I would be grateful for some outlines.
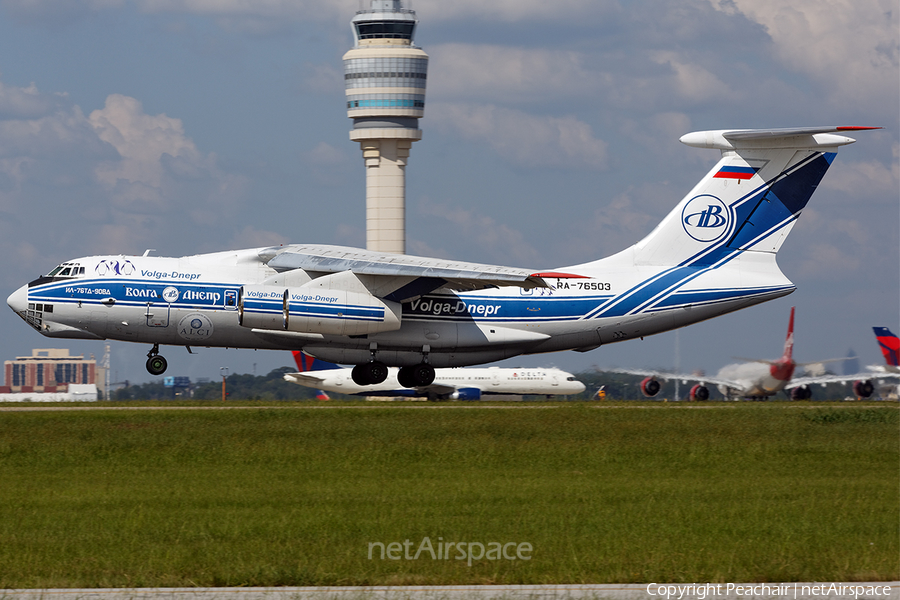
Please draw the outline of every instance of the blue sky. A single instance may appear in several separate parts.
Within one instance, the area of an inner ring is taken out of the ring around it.
[[[714,372],[737,356],[768,358],[779,355],[790,306],[797,305],[796,352],[800,361],[841,357],[852,347],[866,364],[880,361],[870,326],[900,327],[900,138],[900,16],[895,2],[876,0],[676,0],[669,2],[596,0],[413,1],[420,23],[415,42],[431,55],[422,142],[414,143],[407,173],[407,240],[411,254],[543,269],[566,266],[613,253],[644,237],[716,161],[718,152],[688,148],[677,141],[682,134],[701,129],[873,124],[886,129],[858,135],[859,142],[843,149],[779,254],[779,265],[799,290],[786,298],[671,333],[609,346],[584,354],[564,353],[508,360],[505,365],[554,365],[576,371],[596,366],[671,367],[678,352],[681,369]],[[0,247],[4,260],[0,281],[8,293],[68,258],[100,253],[183,255],[293,241],[365,246],[364,170],[358,146],[348,140],[341,57],[353,42],[349,24],[359,0],[141,0],[0,0]],[[219,367],[260,374],[291,362],[287,352],[198,349],[196,356],[169,347],[170,375],[218,378]],[[103,342],[64,342],[42,338],[8,310],[0,312],[4,360],[30,353],[31,348],[62,347],[101,357]],[[148,347],[112,341],[114,378],[149,382],[143,363]]]

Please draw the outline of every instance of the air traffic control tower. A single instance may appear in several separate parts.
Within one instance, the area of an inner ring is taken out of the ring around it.
[[[366,168],[366,214],[367,248],[375,251],[405,253],[405,169],[412,143],[421,139],[423,133],[418,127],[418,120],[424,113],[428,55],[412,44],[417,20],[414,10],[401,8],[401,0],[368,0],[371,4],[369,10],[360,10],[352,20],[356,45],[343,56],[348,116],[354,120],[349,139],[360,143]]]

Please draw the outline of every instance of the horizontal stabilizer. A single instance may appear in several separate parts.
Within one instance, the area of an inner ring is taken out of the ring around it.
[[[688,133],[680,138],[680,142],[693,147],[732,150],[739,148],[808,148],[833,147],[855,143],[854,139],[841,134],[857,131],[880,129],[880,127],[842,126],[826,126],[820,127],[764,129],[713,130]]]

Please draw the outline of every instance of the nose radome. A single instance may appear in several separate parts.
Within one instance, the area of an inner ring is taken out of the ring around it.
[[[12,310],[18,313],[24,312],[27,310],[28,298],[28,289],[27,285],[24,285],[8,296],[7,303]]]

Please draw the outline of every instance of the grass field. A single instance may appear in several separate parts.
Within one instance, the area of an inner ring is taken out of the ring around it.
[[[238,410],[119,410],[0,413],[0,588],[162,586],[212,586],[892,580],[900,579],[900,422],[896,404],[815,406],[793,403],[740,403],[691,408],[683,405],[509,404],[496,408],[457,404],[360,406],[296,404]],[[426,550],[412,558],[426,536],[436,553],[453,541],[449,559],[432,557]],[[379,554],[392,543],[396,561]]]

